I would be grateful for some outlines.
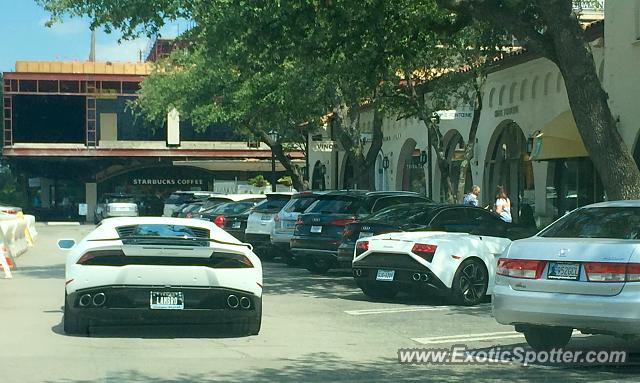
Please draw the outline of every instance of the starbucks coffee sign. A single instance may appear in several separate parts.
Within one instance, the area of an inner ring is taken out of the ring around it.
[[[202,179],[178,178],[136,178],[132,179],[132,185],[171,185],[194,186],[202,186],[204,183]]]

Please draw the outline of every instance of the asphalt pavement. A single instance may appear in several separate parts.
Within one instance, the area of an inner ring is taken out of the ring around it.
[[[55,242],[61,238],[81,239],[93,226],[51,226],[40,224],[37,245],[18,259],[13,279],[0,279],[0,382],[317,382],[361,382],[406,380],[451,382],[560,380],[574,382],[640,380],[640,341],[576,334],[568,349],[623,349],[631,351],[631,362],[621,365],[585,365],[533,363],[526,366],[513,360],[500,363],[435,365],[431,364],[401,364],[398,360],[398,349],[448,349],[455,345],[465,345],[471,353],[498,346],[504,349],[517,346],[527,347],[523,337],[510,327],[497,324],[491,316],[490,301],[475,307],[453,306],[440,299],[402,296],[392,301],[370,301],[358,289],[348,271],[335,271],[325,276],[310,275],[306,270],[293,268],[276,262],[264,264],[263,326],[259,336],[233,337],[204,327],[182,326],[93,327],[89,337],[67,336],[62,330],[62,309],[64,293],[64,252],[57,249]]]

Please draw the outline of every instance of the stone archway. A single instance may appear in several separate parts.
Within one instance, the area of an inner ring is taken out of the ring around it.
[[[326,170],[326,166],[322,164],[318,159],[314,165],[312,176],[312,190],[326,190],[326,181],[325,176]]]
[[[457,197],[460,174],[460,166],[464,157],[465,143],[463,138],[459,131],[455,129],[451,129],[443,137],[445,160],[449,168],[449,174],[452,190],[452,195],[454,199]],[[472,181],[471,171],[470,167],[467,167],[467,175],[465,178],[465,190],[471,187]],[[441,179],[440,186],[441,201],[446,201],[446,185],[443,179]]]
[[[533,209],[535,204],[533,170],[530,157],[527,151],[526,138],[520,126],[514,120],[505,120],[498,125],[493,134],[488,145],[485,163],[484,190],[482,197],[483,203],[493,205],[495,188],[499,185],[504,186],[512,203],[511,211],[514,222],[518,222],[521,209],[526,205]]]
[[[423,166],[420,162],[420,150],[416,148],[417,143],[413,138],[408,138],[404,143],[400,151],[398,158],[396,176],[396,190],[406,190],[418,192],[422,194],[426,194],[426,184],[425,171]]]

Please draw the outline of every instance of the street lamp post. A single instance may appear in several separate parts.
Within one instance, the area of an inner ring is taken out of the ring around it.
[[[272,141],[273,145],[271,147],[271,155],[272,153],[271,160],[271,174],[272,192],[276,192],[277,178],[276,178],[275,155],[273,147],[277,142],[279,136],[277,131],[273,130],[272,130],[267,133]]]

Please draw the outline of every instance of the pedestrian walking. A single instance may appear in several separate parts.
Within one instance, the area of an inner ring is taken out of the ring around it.
[[[494,208],[495,213],[498,214],[503,221],[510,223],[512,222],[511,209],[511,203],[509,198],[508,198],[503,186],[498,185],[496,189],[496,194]]]
[[[481,188],[477,185],[473,185],[470,192],[465,195],[463,199],[463,204],[465,205],[478,206],[478,198]]]

